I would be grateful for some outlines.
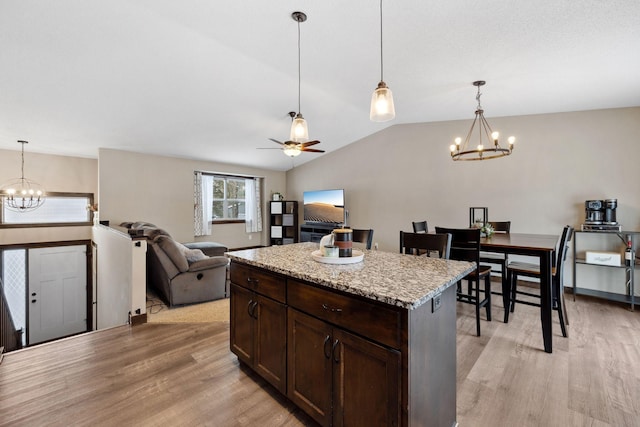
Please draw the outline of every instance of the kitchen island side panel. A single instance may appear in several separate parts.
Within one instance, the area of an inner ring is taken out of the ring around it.
[[[408,350],[402,353],[408,356],[402,361],[408,365],[402,372],[408,385],[403,391],[409,394],[403,397],[403,402],[408,402],[408,421],[406,425],[413,426],[442,426],[447,427],[456,425],[456,286],[451,286],[434,299],[440,298],[439,308],[434,311],[433,299],[424,304],[416,309],[408,311]]]

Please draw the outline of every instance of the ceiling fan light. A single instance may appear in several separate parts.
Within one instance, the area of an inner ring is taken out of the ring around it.
[[[290,136],[290,140],[298,143],[307,142],[309,139],[309,135],[307,123],[306,121],[300,113],[298,113],[292,123],[291,127]]]
[[[295,145],[289,145],[283,149],[284,154],[290,157],[295,157],[301,154],[301,151],[299,146]]]
[[[379,122],[383,122],[391,120],[395,118],[395,110],[392,92],[382,80],[378,85],[373,94],[371,99],[370,118],[371,121]]]

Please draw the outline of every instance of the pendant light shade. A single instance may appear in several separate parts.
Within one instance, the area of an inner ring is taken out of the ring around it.
[[[395,110],[392,92],[382,80],[372,95],[370,113],[370,120],[378,122],[383,122],[391,120],[395,117]]]
[[[290,140],[298,143],[305,142],[309,140],[309,136],[307,122],[300,113],[297,113],[295,117],[292,122],[290,134]]]
[[[395,118],[395,110],[392,93],[384,81],[383,74],[383,39],[382,16],[382,0],[380,0],[380,66],[381,74],[380,81],[372,96],[370,110],[370,120],[377,122],[383,122],[391,120]]]

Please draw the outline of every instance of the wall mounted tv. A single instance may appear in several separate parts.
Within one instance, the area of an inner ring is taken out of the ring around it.
[[[332,190],[303,191],[303,205],[304,221],[308,223],[337,224],[345,224],[345,214],[344,189],[335,189]]]

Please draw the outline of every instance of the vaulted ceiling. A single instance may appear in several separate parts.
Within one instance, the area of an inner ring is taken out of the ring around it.
[[[305,153],[292,160],[277,150],[257,150],[277,146],[267,138],[288,140],[291,111],[297,111],[298,82],[297,25],[290,13],[300,10],[309,16],[301,26],[301,110],[309,124],[310,138],[323,141],[317,148],[333,151],[394,124],[471,119],[476,106],[474,80],[486,80],[481,101],[487,117],[640,106],[640,2],[636,0],[538,0],[529,2],[501,0],[408,0],[384,2],[384,79],[394,93],[397,116],[392,122],[374,123],[369,120],[369,99],[380,78],[380,17],[378,0],[322,1],[208,0],[55,0],[1,1],[0,6],[0,148],[19,150],[18,138],[30,141],[28,151],[97,158],[99,147],[240,164],[284,171],[322,155]],[[445,151],[451,141],[437,141]]]

